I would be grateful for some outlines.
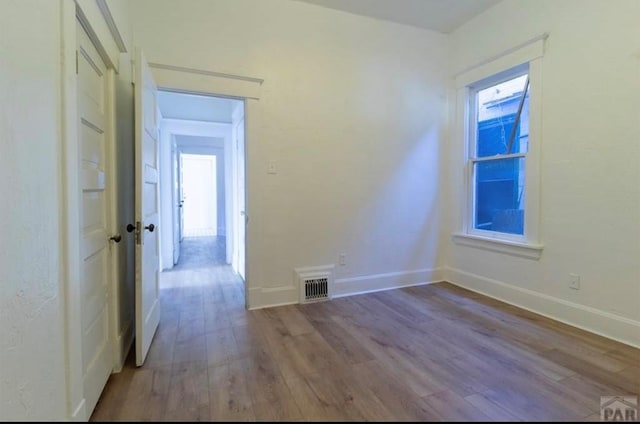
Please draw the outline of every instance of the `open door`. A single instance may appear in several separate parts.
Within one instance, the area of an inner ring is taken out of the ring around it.
[[[157,88],[141,49],[136,50],[135,81],[135,205],[136,223],[135,227],[136,241],[135,313],[136,331],[136,366],[142,366],[160,320],[159,283],[159,232],[157,232],[159,203],[158,179],[158,133],[157,110]]]
[[[248,217],[246,213],[245,196],[245,149],[244,130],[245,122],[243,117],[238,124],[236,131],[236,138],[235,142],[236,146],[237,168],[236,167],[237,175],[237,190],[239,215],[238,220],[238,236],[236,245],[238,262],[237,267],[238,274],[245,280],[245,248],[246,228]]]
[[[184,205],[185,201],[184,184],[184,162],[182,153],[178,153],[178,187],[180,202],[180,212],[179,216],[180,220],[179,225],[179,241],[182,242],[184,237],[184,212],[185,210]]]
[[[183,204],[180,188],[181,184],[179,180],[178,152],[174,140],[172,143],[172,174],[173,178],[172,182],[173,198],[173,237],[173,264],[175,265],[178,263],[180,255],[180,229],[181,215]]]

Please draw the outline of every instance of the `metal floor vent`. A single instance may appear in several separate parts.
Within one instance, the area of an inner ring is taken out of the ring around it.
[[[298,268],[294,269],[299,290],[299,303],[307,303],[329,300],[331,296],[333,281],[333,266],[323,266],[321,267]]]
[[[328,299],[328,278],[316,278],[314,279],[304,279],[304,289],[305,295],[304,299],[307,301],[313,301],[321,299]]]

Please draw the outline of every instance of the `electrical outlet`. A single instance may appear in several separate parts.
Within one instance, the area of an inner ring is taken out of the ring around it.
[[[576,290],[579,290],[580,288],[580,276],[576,274],[569,274],[570,279],[569,280],[569,288]]]
[[[346,254],[344,253],[340,253],[339,256],[339,264],[342,265],[346,265]]]

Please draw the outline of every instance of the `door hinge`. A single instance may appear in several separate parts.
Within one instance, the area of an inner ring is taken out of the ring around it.
[[[141,221],[136,221],[135,236],[136,240],[136,244],[141,245],[142,243],[142,225]]]
[[[76,69],[76,74],[80,73],[79,72],[79,64],[78,51],[77,49],[75,53]]]

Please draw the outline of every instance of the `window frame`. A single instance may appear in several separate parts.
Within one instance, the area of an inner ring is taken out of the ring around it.
[[[467,153],[466,164],[468,196],[467,224],[468,234],[483,237],[501,239],[515,242],[526,243],[527,226],[526,222],[527,212],[526,208],[528,184],[526,175],[528,151],[521,153],[516,153],[479,157],[477,153],[478,143],[478,101],[477,96],[480,91],[507,81],[529,74],[529,67],[527,62],[515,67],[470,84],[467,98],[469,111],[468,126]],[[524,160],[525,174],[525,189],[524,231],[522,235],[497,231],[485,230],[476,228],[477,205],[476,194],[477,183],[476,164],[486,162],[504,160],[513,158],[520,158]],[[530,93],[527,94],[530,101]],[[529,80],[529,90],[531,85]]]
[[[461,184],[463,188],[460,192],[462,209],[459,215],[458,228],[453,235],[454,242],[471,247],[533,259],[539,259],[543,248],[540,238],[540,156],[542,137],[542,115],[541,111],[542,79],[542,60],[546,35],[532,40],[456,75],[456,138],[458,145],[456,149],[460,154]],[[525,154],[520,153],[480,159],[475,158],[477,124],[475,110],[477,106],[472,104],[479,90],[516,77],[525,73],[529,74],[529,128],[528,149]],[[475,228],[474,205],[474,164],[482,161],[494,159],[506,159],[511,157],[525,157],[525,167],[524,231],[522,235],[485,230]]]

